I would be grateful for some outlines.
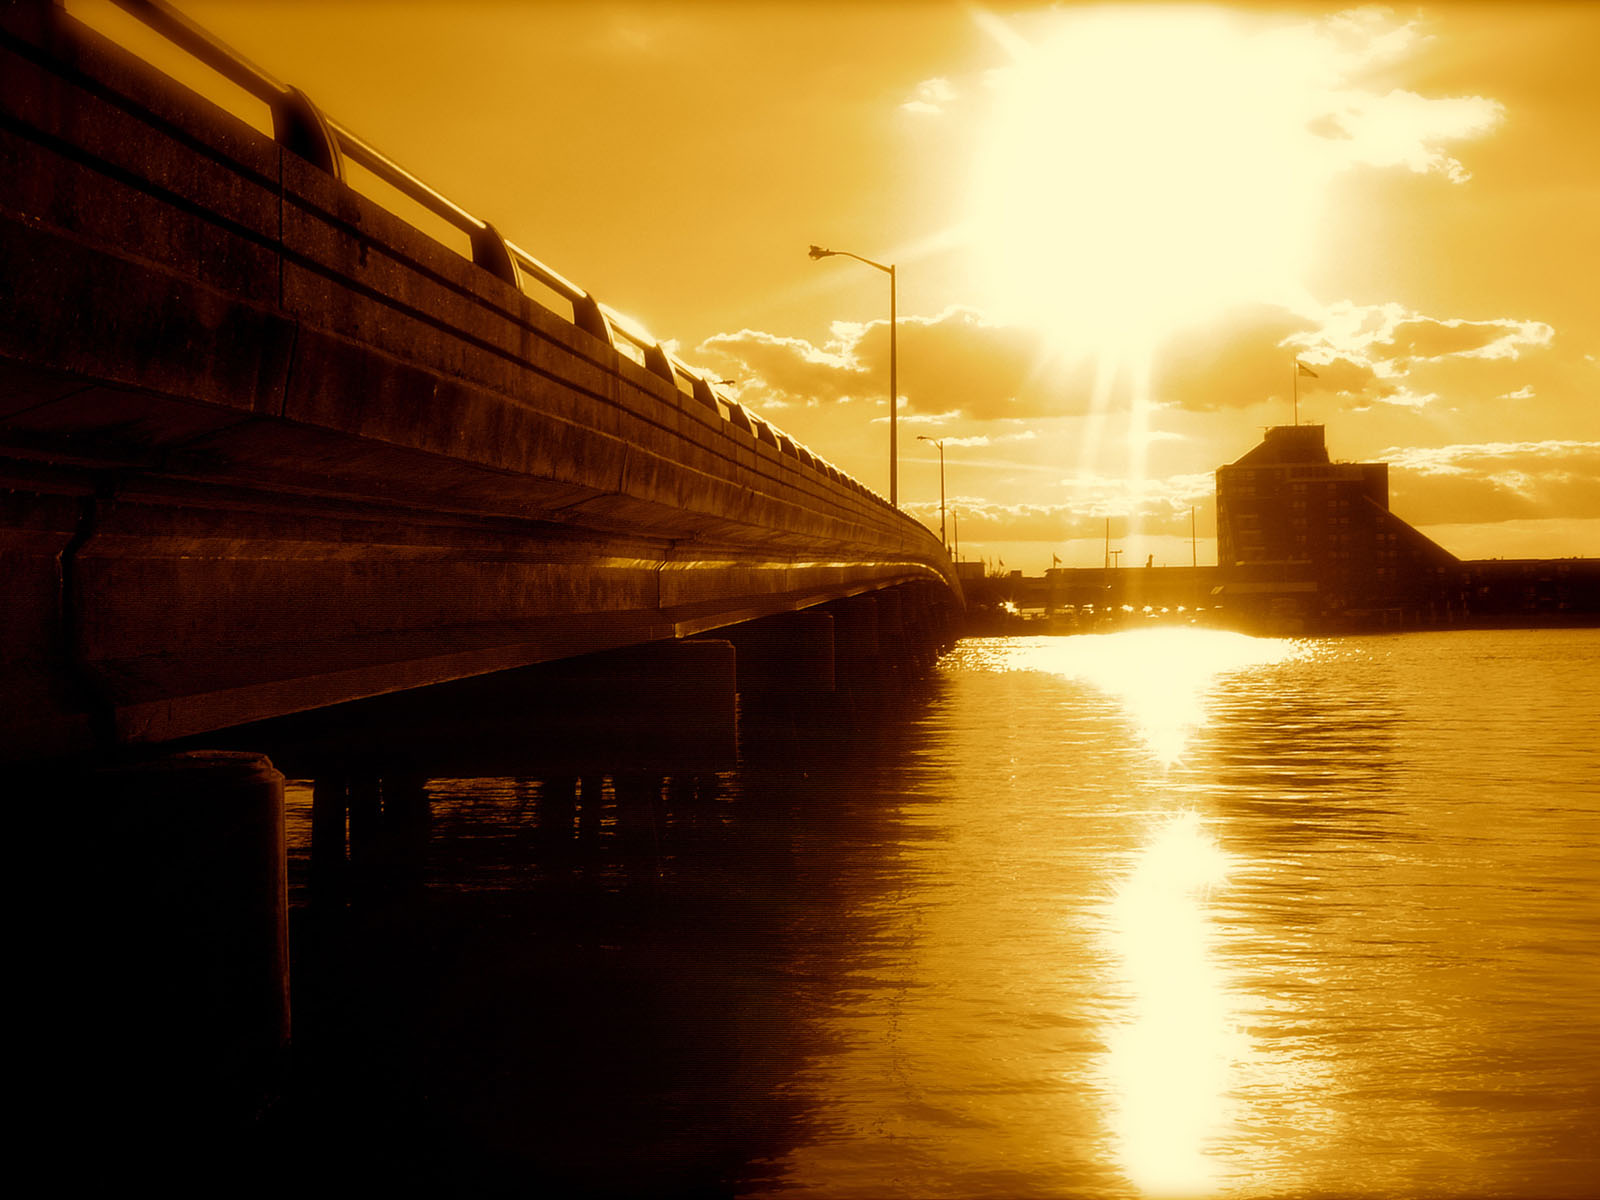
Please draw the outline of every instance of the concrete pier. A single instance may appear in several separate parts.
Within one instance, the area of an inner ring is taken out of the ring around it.
[[[811,699],[833,692],[835,685],[835,640],[833,615],[818,608],[771,616],[716,631],[716,636],[728,640],[735,648],[738,693],[749,701],[784,695]]]
[[[197,751],[52,780],[63,818],[49,822],[65,860],[60,916],[27,979],[43,1001],[37,1024],[43,1053],[22,1072],[25,1093],[55,1119],[46,1135],[95,1138],[148,1167],[177,1169],[246,1129],[273,1093],[290,1029],[282,776],[265,756]]]
[[[910,666],[910,656],[905,623],[903,593],[898,589],[886,589],[875,594],[880,652],[880,661],[886,675],[905,670]]]

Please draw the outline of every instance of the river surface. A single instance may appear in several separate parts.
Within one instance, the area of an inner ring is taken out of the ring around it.
[[[855,734],[790,725],[746,741],[739,768],[711,778],[584,779],[574,807],[550,781],[527,778],[431,779],[428,854],[406,899],[314,919],[301,902],[309,787],[289,790],[295,890],[297,1073],[280,1119],[284,1143],[313,1158],[336,1148],[351,1179],[422,1183],[435,1192],[647,1197],[1595,1196],[1600,1184],[1600,630],[1445,632],[1295,641],[1172,627],[1099,636],[964,640],[895,714]]]

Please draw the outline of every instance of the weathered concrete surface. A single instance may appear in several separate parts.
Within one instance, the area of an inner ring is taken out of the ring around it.
[[[36,758],[173,738],[339,702],[605,649],[673,638],[918,580],[956,607],[961,592],[936,536],[779,436],[758,437],[703,400],[645,368],[67,18],[23,6],[0,15],[0,579],[0,759]]]

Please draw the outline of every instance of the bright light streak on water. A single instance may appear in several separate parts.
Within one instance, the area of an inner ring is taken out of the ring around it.
[[[1280,639],[1253,638],[1229,631],[1168,626],[1113,634],[1040,639],[1016,639],[1000,644],[1006,669],[1032,669],[1086,682],[1117,698],[1135,722],[1146,747],[1166,766],[1178,762],[1193,733],[1205,723],[1205,695],[1222,677],[1284,662],[1307,653],[1303,645]]]
[[[1215,953],[1216,932],[1205,905],[1212,889],[1227,880],[1228,858],[1202,828],[1197,813],[1187,812],[1164,822],[1140,851],[1108,906],[1108,935],[1119,961],[1127,1007],[1108,1027],[1106,1069],[1116,1111],[1110,1114],[1121,1169],[1141,1190],[1162,1195],[1205,1195],[1216,1180],[1215,1139],[1225,1126],[1233,1064],[1247,1049],[1236,1028],[1229,987]]]

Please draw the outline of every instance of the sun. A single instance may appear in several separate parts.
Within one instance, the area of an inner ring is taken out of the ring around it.
[[[1329,80],[1315,40],[1248,23],[1239,13],[1169,7],[1062,10],[1029,36],[991,16],[979,20],[1009,53],[1010,63],[992,74],[993,110],[972,171],[970,231],[985,307],[996,315],[1044,329],[1061,348],[1124,352],[1146,348],[1172,329],[1244,301],[1293,299],[1310,257],[1326,172],[1312,125]]]

